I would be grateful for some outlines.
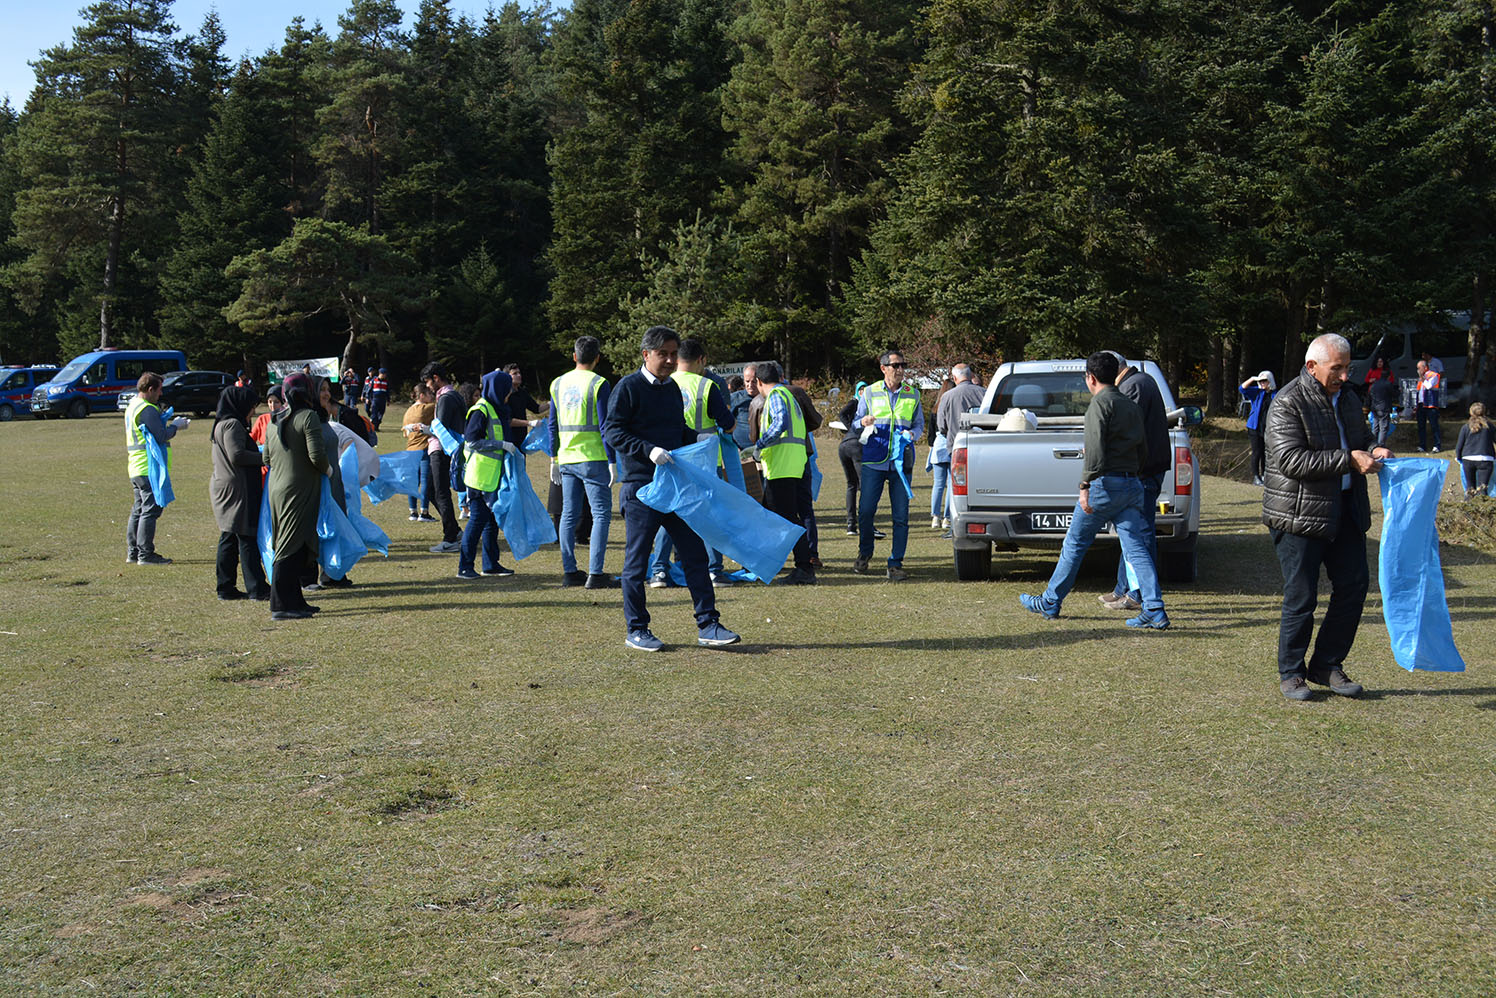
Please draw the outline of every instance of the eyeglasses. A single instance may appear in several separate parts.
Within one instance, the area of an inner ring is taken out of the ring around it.
[[[887,366],[894,368],[906,368],[908,363],[900,361],[902,362],[890,362]]]

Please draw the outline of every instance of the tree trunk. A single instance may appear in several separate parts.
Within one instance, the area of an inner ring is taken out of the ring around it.
[[[1208,355],[1206,413],[1213,416],[1221,414],[1224,410],[1223,376],[1224,372],[1224,337],[1218,333],[1210,337],[1210,349]]]
[[[112,325],[112,315],[125,210],[122,192],[116,192],[112,199],[103,282],[100,304],[100,350],[111,347]],[[119,156],[123,173],[124,145],[121,140]]]
[[[343,353],[341,370],[347,370],[354,366],[355,351],[356,343],[356,327],[351,321],[348,330],[348,338]]]
[[[1485,311],[1485,275],[1482,270],[1477,270],[1474,275],[1472,286],[1472,298],[1471,317],[1467,340],[1466,367],[1466,381],[1473,389],[1477,381],[1477,364],[1484,353],[1486,344]]]
[[[1297,377],[1302,368],[1305,344],[1304,337],[1308,314],[1307,290],[1296,286],[1288,289],[1286,296],[1286,325],[1284,337],[1282,367],[1278,378],[1280,386]]]

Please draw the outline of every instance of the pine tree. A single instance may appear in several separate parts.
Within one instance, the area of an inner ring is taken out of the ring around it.
[[[331,61],[331,42],[319,24],[308,30],[301,17],[295,17],[288,28],[281,48],[262,57],[257,63],[257,78],[263,83],[271,115],[278,128],[274,151],[278,165],[276,181],[290,191],[285,210],[296,218],[317,214],[321,207],[322,180],[312,153],[318,137],[317,111],[330,101],[328,74]]]

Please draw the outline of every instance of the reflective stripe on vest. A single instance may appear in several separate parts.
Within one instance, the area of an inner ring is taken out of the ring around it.
[[[903,430],[912,428],[913,420],[919,406],[918,393],[901,385],[896,391],[889,391],[885,382],[866,388],[868,405],[868,413],[874,417],[875,423],[890,423],[893,430]]]
[[[784,406],[789,419],[789,433],[768,446],[761,448],[761,457],[764,467],[764,477],[768,479],[799,478],[803,476],[807,462],[809,442],[804,417],[792,393],[782,385],[776,385],[770,392],[761,413],[760,435],[768,431],[771,420],[769,402],[778,397]]]
[[[681,389],[683,410],[688,428],[699,433],[708,428],[709,419],[707,413],[708,395],[713,383],[702,375],[679,370],[670,375]]]
[[[559,465],[608,460],[601,435],[598,405],[598,395],[606,380],[592,372],[583,370],[574,370],[553,380],[550,391],[552,403],[555,407],[558,431],[558,451],[555,462]]]
[[[498,457],[474,450],[471,442],[464,442],[465,463],[464,468],[464,483],[468,488],[483,492],[497,491],[502,475],[503,465],[502,455]],[[481,398],[466,412],[469,419],[474,412],[482,411],[489,419],[487,439],[494,442],[497,438],[495,434],[497,412],[487,400]]]
[[[147,431],[139,423],[140,418],[146,408],[159,408],[140,395],[136,395],[127,406],[125,417],[125,439],[127,454],[127,467],[130,477],[143,477],[149,474],[149,461],[144,436]]]

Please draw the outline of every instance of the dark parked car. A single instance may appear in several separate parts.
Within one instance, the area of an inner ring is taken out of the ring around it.
[[[233,377],[223,372],[213,371],[180,371],[164,375],[161,399],[158,403],[162,409],[174,408],[179,415],[191,411],[200,416],[210,416],[216,411],[219,398],[223,390],[233,384]],[[124,411],[137,393],[131,390],[119,394],[117,404],[119,410]]]

